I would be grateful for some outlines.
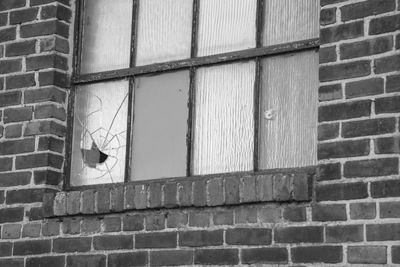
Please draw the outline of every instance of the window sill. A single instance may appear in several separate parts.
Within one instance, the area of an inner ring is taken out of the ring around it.
[[[78,187],[69,192],[64,191],[45,194],[43,202],[43,213],[45,218],[81,215],[117,213],[134,210],[140,210],[189,207],[208,207],[238,205],[250,203],[273,202],[306,202],[312,200],[313,182],[317,167],[305,167],[292,169],[281,169],[247,173],[238,173],[164,179],[116,184],[110,184]]]

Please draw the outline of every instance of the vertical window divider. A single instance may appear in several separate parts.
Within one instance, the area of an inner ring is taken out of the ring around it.
[[[135,80],[135,76],[132,76],[128,78],[129,80],[128,103],[127,126],[126,154],[125,167],[125,176],[124,181],[128,183],[131,179],[132,159],[132,147],[134,115],[134,100],[135,102],[134,94]],[[131,39],[130,60],[130,69],[136,65],[137,31],[138,24],[139,4],[139,0],[133,0],[132,17]]]
[[[194,132],[193,128],[195,120],[195,85],[196,67],[190,67],[190,82],[188,104],[188,119],[187,144],[187,165],[186,176],[191,176],[192,172],[192,158],[193,148]],[[192,30],[191,47],[191,53],[190,58],[195,58],[197,55],[197,44],[198,36],[199,18],[199,14],[200,0],[193,0]]]
[[[67,118],[67,131],[65,145],[65,152],[64,171],[66,179],[64,179],[63,190],[69,190],[71,187],[70,177],[71,171],[72,145],[73,137],[74,111],[75,96],[76,84],[72,84],[71,89],[68,95]],[[73,53],[73,58],[72,67],[73,65],[72,75],[74,78],[79,77],[80,73],[81,64],[81,60],[82,44],[81,46],[83,31],[84,1],[85,0],[77,0],[76,5],[77,5],[74,26]]]
[[[256,73],[254,89],[254,136],[253,171],[256,172],[259,170],[259,137],[260,139],[259,132],[259,127],[261,122],[261,118],[262,114],[260,109],[261,107],[260,103],[261,91],[261,84],[262,66],[260,57],[256,57],[255,62],[256,60]],[[263,29],[264,23],[264,0],[257,0],[256,29],[256,48],[261,48],[262,46]]]

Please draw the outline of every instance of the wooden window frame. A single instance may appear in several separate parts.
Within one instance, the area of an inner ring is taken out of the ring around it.
[[[135,77],[150,74],[162,73],[185,69],[190,71],[189,106],[188,128],[186,141],[187,147],[186,177],[191,177],[192,165],[193,112],[195,105],[195,74],[197,68],[214,65],[253,60],[256,65],[256,73],[254,91],[254,132],[253,173],[259,172],[258,160],[259,146],[260,99],[262,65],[260,60],[273,56],[310,50],[319,50],[320,43],[319,38],[308,39],[268,46],[262,46],[264,19],[264,4],[266,0],[257,0],[256,21],[256,47],[254,48],[206,56],[196,57],[197,51],[197,44],[200,0],[193,0],[193,14],[190,58],[140,66],[135,66],[137,45],[137,30],[140,0],[133,0],[132,32],[131,36],[130,67],[121,69],[92,73],[80,74],[81,65],[84,4],[85,0],[77,0],[74,32],[73,71],[71,82],[71,89],[68,102],[68,133],[66,139],[66,155],[65,168],[66,178],[63,189],[67,190],[83,186],[72,186],[70,182],[72,149],[74,105],[75,93],[77,86],[81,85],[114,80],[129,79],[129,85],[127,131],[127,139],[124,183],[131,182],[130,164],[132,149],[132,133],[134,118],[132,101],[133,97]],[[115,184],[114,182],[99,185]],[[175,177],[161,179],[170,179]],[[91,185],[83,185],[87,187]]]

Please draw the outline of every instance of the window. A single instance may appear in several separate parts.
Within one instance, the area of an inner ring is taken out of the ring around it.
[[[316,165],[316,144],[318,61],[319,1],[313,0],[80,0],[78,10],[75,68],[70,104],[73,108],[68,167],[71,186],[234,172]]]

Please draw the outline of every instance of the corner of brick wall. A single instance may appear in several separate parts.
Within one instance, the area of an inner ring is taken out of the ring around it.
[[[59,189],[63,181],[63,169],[65,150],[67,104],[71,66],[71,39],[73,14],[70,0],[0,0],[0,7],[0,224],[7,222],[18,222],[42,219],[42,199],[45,193]]]
[[[400,240],[400,184],[399,167],[400,137],[399,128],[400,106],[400,8],[398,0],[321,0],[321,30],[320,69],[318,146],[319,174],[316,190],[316,199],[318,203],[313,210],[313,216],[322,218],[330,224],[335,218],[342,222],[333,227],[326,227],[326,238],[334,239],[338,242],[355,242],[352,236],[357,230],[361,232],[359,243],[346,243],[342,245],[344,262],[348,264],[389,264],[400,263],[400,247],[391,241]]]

